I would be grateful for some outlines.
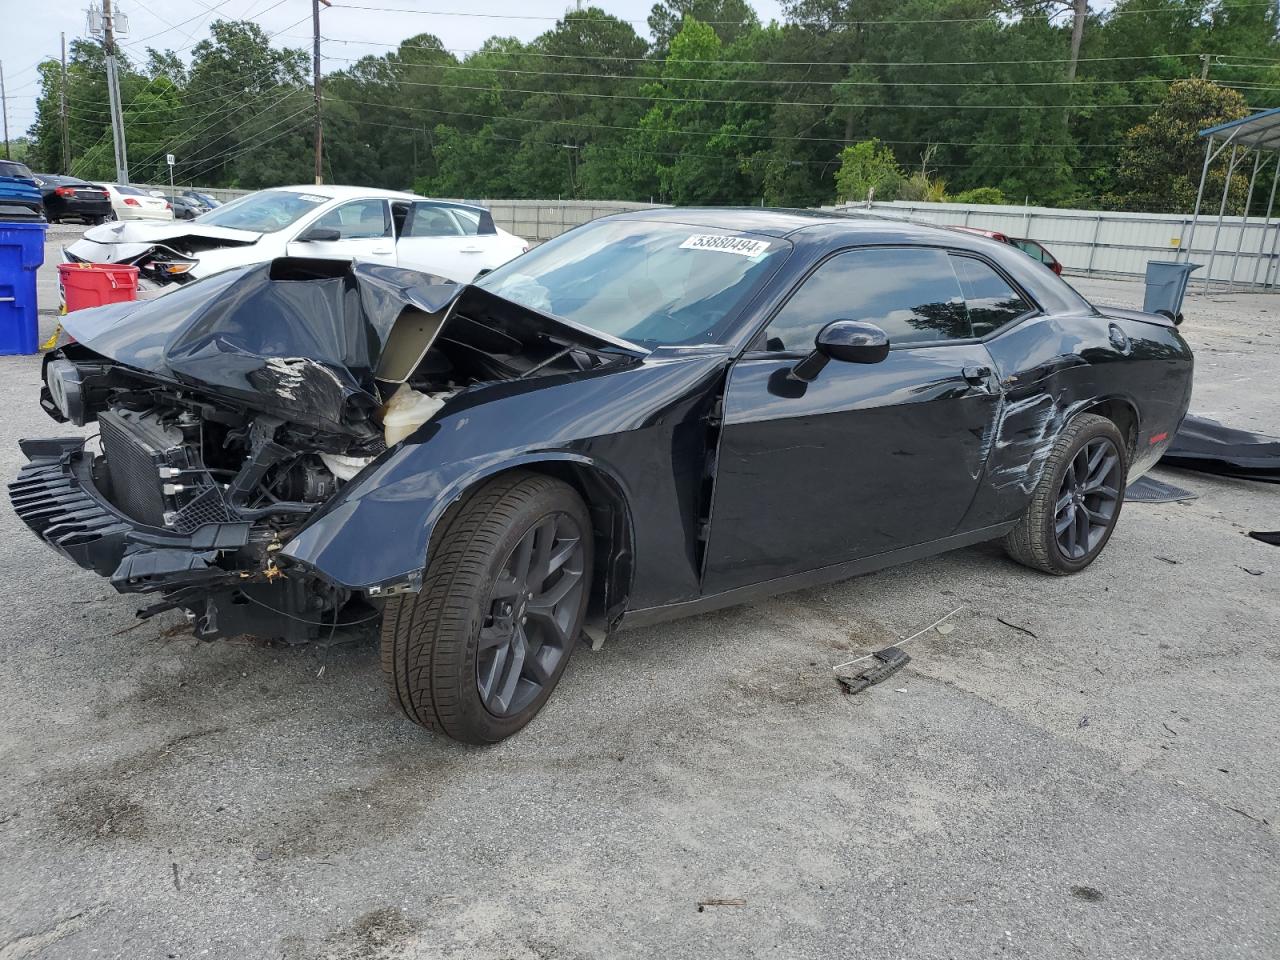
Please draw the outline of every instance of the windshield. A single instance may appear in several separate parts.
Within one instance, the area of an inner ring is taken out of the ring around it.
[[[635,220],[610,220],[584,226],[542,245],[484,276],[477,284],[507,299],[649,347],[716,342],[724,333],[734,311],[791,246],[777,238],[681,224]]]
[[[329,201],[328,197],[312,194],[279,190],[266,190],[247,195],[220,206],[202,215],[199,220],[203,224],[263,233],[275,232],[285,228]]]

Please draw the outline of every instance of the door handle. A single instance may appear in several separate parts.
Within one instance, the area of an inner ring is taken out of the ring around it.
[[[473,247],[466,248],[462,248],[459,252],[466,253],[479,253],[483,252],[483,248]]]
[[[983,385],[987,383],[992,373],[991,368],[987,366],[968,366],[963,368],[962,373],[963,378],[968,382],[975,385]]]
[[[393,250],[389,248],[380,248],[370,251],[376,255],[389,255],[393,253]]]

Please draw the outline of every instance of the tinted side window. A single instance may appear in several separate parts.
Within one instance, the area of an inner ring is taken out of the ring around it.
[[[416,204],[412,212],[412,217],[405,235],[409,237],[433,237],[462,235],[457,222],[447,209],[440,206],[428,204]]]
[[[767,350],[810,351],[819,329],[836,319],[848,319],[872,322],[885,330],[893,344],[973,337],[958,282],[946,252],[932,248],[903,248],[857,250],[837,255],[821,265],[783,307],[766,330]]]
[[[463,234],[468,235],[475,235],[479,233],[480,219],[479,214],[453,207],[450,211],[459,225]]]
[[[989,265],[972,257],[954,256],[953,261],[963,291],[975,337],[983,337],[1029,312],[1034,308],[1019,294]]]
[[[340,240],[378,238],[391,236],[391,220],[386,202],[380,199],[370,199],[350,202],[333,209],[318,220],[313,226],[325,228],[335,228],[340,231]]]

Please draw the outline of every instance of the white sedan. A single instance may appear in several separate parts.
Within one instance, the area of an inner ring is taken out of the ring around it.
[[[101,184],[109,195],[115,219],[120,221],[131,220],[150,220],[171,221],[175,218],[171,205],[161,196],[157,197],[148,191],[133,185]]]
[[[241,197],[188,221],[162,226],[127,222],[88,229],[82,238],[63,250],[65,261],[133,264],[140,268],[140,288],[153,291],[235,267],[287,256],[369,261],[411,268],[465,284],[529,249],[524,240],[496,227],[490,213],[481,207],[447,201],[430,200],[408,193],[343,186],[294,186],[264,190]]]

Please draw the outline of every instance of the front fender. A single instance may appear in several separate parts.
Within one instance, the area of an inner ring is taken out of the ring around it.
[[[639,576],[636,595],[642,600],[689,597],[698,589],[695,512],[708,433],[704,418],[728,359],[723,354],[647,360],[613,373],[492,384],[453,397],[433,420],[367,467],[297,533],[285,547],[282,556],[336,585],[381,595],[420,587],[433,530],[450,505],[474,484],[508,469],[550,462],[586,467],[607,476],[637,518],[636,551],[654,559]]]
[[[410,463],[397,479],[388,478],[370,495],[341,501],[294,537],[283,551],[283,555],[333,584],[375,596],[417,591],[421,586],[429,545],[437,524],[452,504],[471,487],[507,470],[547,463],[566,463],[586,467],[608,475],[630,501],[630,492],[613,466],[584,454],[562,449],[499,453],[451,463],[420,472]]]

